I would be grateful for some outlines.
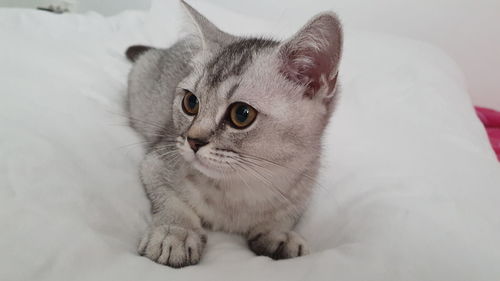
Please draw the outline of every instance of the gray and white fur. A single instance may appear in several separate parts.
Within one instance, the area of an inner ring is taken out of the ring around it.
[[[342,47],[342,27],[334,13],[326,12],[317,15],[292,37],[284,42],[261,38],[237,37],[221,31],[185,2],[181,2],[197,29],[197,35],[185,37],[166,50],[142,46],[132,46],[127,51],[128,58],[134,62],[129,78],[127,106],[132,127],[146,139],[147,153],[140,167],[140,174],[147,195],[151,202],[152,222],[139,245],[139,253],[158,263],[174,267],[181,267],[199,263],[206,242],[205,229],[241,234],[246,238],[250,249],[257,254],[279,259],[301,256],[310,253],[307,244],[293,229],[308,204],[318,171],[322,136],[333,110],[337,76]],[[247,128],[237,129],[230,125],[228,119],[228,106],[236,102],[243,102],[251,106],[258,112],[255,121]],[[184,112],[181,103],[186,93],[193,93],[199,101],[198,115],[190,116]]]

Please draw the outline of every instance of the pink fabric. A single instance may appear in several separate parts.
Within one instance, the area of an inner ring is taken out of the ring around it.
[[[496,154],[499,161],[500,161],[500,112],[490,109],[479,107],[475,107],[478,116],[484,125],[490,140],[490,142]]]

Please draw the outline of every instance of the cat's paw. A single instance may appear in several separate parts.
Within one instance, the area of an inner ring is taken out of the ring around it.
[[[298,234],[292,231],[285,232],[273,231],[268,232],[259,232],[249,236],[248,244],[250,249],[256,254],[270,257],[275,260],[282,259],[292,258],[309,254],[309,249],[306,244],[306,241]]]
[[[177,268],[196,264],[200,261],[203,250],[206,243],[206,236],[201,230],[197,231],[174,225],[162,225],[158,226],[151,226],[147,233],[144,236],[139,245],[138,250],[139,254],[147,257],[155,262]]]

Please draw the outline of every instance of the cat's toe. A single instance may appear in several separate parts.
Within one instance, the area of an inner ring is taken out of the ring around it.
[[[186,266],[196,264],[200,261],[203,249],[206,242],[206,235],[200,232],[173,225],[163,225],[159,226],[153,226],[140,242],[138,252],[142,255],[147,257],[155,262],[177,268]]]
[[[276,260],[283,259],[292,258],[309,254],[309,249],[304,239],[299,235],[293,231],[283,232],[272,231],[265,233],[258,233],[251,237],[249,237],[248,244],[250,249],[256,254],[270,257]]]

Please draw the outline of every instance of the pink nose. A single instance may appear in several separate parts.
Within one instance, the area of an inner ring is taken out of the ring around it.
[[[188,136],[187,140],[191,148],[195,153],[203,146],[209,143],[205,141],[200,139],[190,138]]]

